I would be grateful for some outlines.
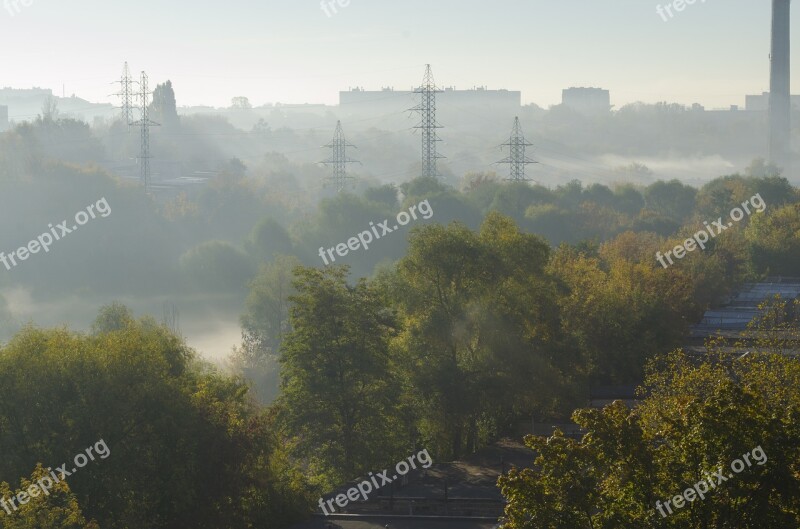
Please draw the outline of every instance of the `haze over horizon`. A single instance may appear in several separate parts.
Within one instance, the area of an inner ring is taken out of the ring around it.
[[[617,529],[800,528],[800,95],[792,95],[791,73],[800,71],[791,0],[407,0],[199,1],[0,0],[0,287],[0,529]]]
[[[432,63],[438,85],[464,89],[482,85],[521,91],[523,104],[534,103],[544,107],[559,103],[563,87],[594,86],[609,89],[615,108],[634,102],[699,103],[709,108],[744,105],[744,94],[758,94],[769,89],[769,58],[770,3],[737,0],[691,4],[666,22],[655,11],[659,3],[630,0],[575,0],[569,3],[499,0],[488,9],[485,3],[442,0],[433,4],[418,0],[397,3],[355,0],[328,17],[318,1],[251,3],[176,2],[166,5],[146,0],[120,18],[118,7],[95,0],[56,3],[51,0],[34,0],[30,7],[20,5],[17,13],[8,1],[0,9],[0,45],[8,51],[0,78],[0,86],[51,88],[55,94],[75,95],[91,101],[115,103],[113,81],[120,75],[123,62],[128,61],[135,76],[144,69],[153,83],[173,80],[179,105],[228,107],[232,97],[247,96],[256,107],[268,103],[338,103],[338,91],[357,86],[375,90],[388,86],[404,91],[420,83],[424,63]],[[793,40],[793,72],[798,72],[799,42]]]

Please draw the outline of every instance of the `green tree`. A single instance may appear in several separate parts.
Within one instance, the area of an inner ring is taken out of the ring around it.
[[[577,242],[582,238],[577,228],[577,220],[575,214],[554,204],[547,204],[543,205],[532,205],[525,211],[526,225],[530,231],[544,238],[554,245],[557,245],[563,242]]]
[[[263,263],[271,261],[278,255],[292,255],[293,244],[289,235],[285,228],[271,217],[268,217],[263,219],[254,227],[249,236],[245,241],[245,250],[259,263]]]
[[[616,209],[621,212],[632,216],[639,214],[645,205],[644,198],[639,190],[634,186],[630,184],[623,184],[614,187],[614,193],[616,201]]]
[[[105,306],[101,308],[98,315],[92,325],[92,332],[95,334],[102,334],[117,331],[121,331],[129,327],[130,325],[135,324],[135,319],[132,311],[122,303],[115,302],[110,305]]]
[[[296,520],[311,498],[302,478],[288,466],[271,416],[255,409],[243,380],[221,375],[198,361],[183,341],[148,318],[90,336],[72,333],[65,329],[49,330],[25,328],[0,350],[0,433],[0,476],[24,476],[37,464],[56,467],[82,451],[103,438],[111,454],[95,460],[66,479],[86,518],[97,520],[101,527],[111,529],[146,526],[161,529],[188,526],[206,529],[221,527],[240,529],[256,526],[275,529]]]
[[[394,318],[376,289],[363,280],[352,287],[346,284],[347,267],[333,267],[322,270],[298,267],[294,284],[297,294],[291,298],[291,330],[284,338],[281,360],[282,393],[277,405],[295,456],[301,460],[315,479],[329,487],[366,473],[400,454],[402,442],[398,419],[399,388],[392,370],[388,341],[396,325]]]
[[[548,204],[554,200],[551,192],[542,186],[532,186],[527,183],[521,182],[512,182],[504,185],[499,188],[489,208],[491,210],[495,210],[514,219],[517,223],[522,224],[525,218],[525,212],[528,207],[532,205]]]
[[[535,411],[539,414],[551,413],[560,399],[569,400],[569,386],[562,369],[571,362],[565,357],[554,358],[551,347],[558,342],[557,311],[552,302],[555,296],[554,285],[543,272],[550,250],[539,237],[521,233],[511,220],[497,213],[491,213],[477,234],[460,224],[424,226],[413,234],[408,255],[399,262],[396,277],[384,279],[399,304],[403,325],[402,333],[395,342],[421,432],[426,442],[443,459],[457,458],[472,452],[508,428],[513,421]]]
[[[779,177],[782,171],[778,166],[772,163],[768,163],[764,158],[755,158],[745,170],[745,174],[750,177],[762,178],[767,177]]]
[[[0,296],[0,343],[6,341],[17,329],[17,325],[13,316],[9,308],[7,300],[2,296]]]
[[[252,276],[254,267],[249,261],[245,253],[230,243],[222,241],[208,241],[186,252],[180,259],[181,268],[189,280],[195,285],[202,285],[205,290],[216,291],[242,291]]]
[[[626,232],[601,246],[598,255],[587,255],[565,245],[558,248],[549,263],[549,273],[557,277],[566,290],[563,296],[558,298],[562,326],[572,345],[581,352],[583,368],[594,383],[634,383],[641,379],[645,362],[655,352],[664,352],[678,346],[686,331],[686,316],[693,308],[693,283],[688,273],[675,266],[665,271],[655,262],[655,252],[661,248],[661,241],[652,234]]]
[[[396,186],[392,184],[388,184],[381,186],[368,188],[364,194],[365,198],[374,202],[382,203],[389,208],[397,208],[398,204],[398,190]]]
[[[688,220],[695,208],[695,199],[697,190],[674,179],[668,182],[658,181],[647,187],[644,192],[644,196],[647,209],[665,217],[673,218],[680,223]]]
[[[12,498],[19,492],[28,491],[32,485],[39,492],[34,492],[35,496],[29,496],[28,502],[23,505],[18,504],[13,508],[6,503],[6,508],[12,512],[8,514],[0,509],[0,529],[100,529],[95,521],[86,521],[78,504],[77,499],[70,489],[69,485],[63,480],[54,484],[48,473],[41,465],[37,465],[30,479],[21,479],[19,489],[13,491],[8,483],[0,483],[0,499]],[[46,494],[34,484],[41,480],[46,484],[48,479],[52,486],[48,490]]]
[[[732,208],[739,206],[753,195],[750,181],[737,174],[714,179],[706,184],[696,194],[696,211],[701,220],[706,220],[710,221],[721,216],[727,218]]]
[[[526,437],[526,443],[538,453],[534,469],[511,472],[498,481],[507,501],[505,527],[511,529],[545,527],[556,529],[628,528],[632,529],[733,527],[747,529],[797,526],[800,521],[800,443],[800,367],[795,360],[760,349],[742,357],[743,348],[733,353],[713,342],[706,357],[698,361],[679,352],[657,357],[650,365],[642,393],[647,395],[638,409],[630,410],[618,401],[600,410],[578,410],[572,418],[588,432],[580,441],[565,440],[559,433],[548,439]],[[720,468],[727,474],[734,460],[744,461],[743,454],[751,456],[751,464],[711,490],[703,500],[697,496],[683,508],[664,509],[663,504]]]
[[[290,331],[289,313],[290,303],[289,298],[296,293],[292,285],[293,277],[292,270],[301,264],[297,258],[278,255],[274,262],[262,266],[259,272],[250,285],[250,292],[246,301],[246,313],[241,317],[243,345],[235,350],[232,359],[235,368],[251,381],[256,395],[262,403],[271,403],[279,395],[279,351],[286,333]]]
[[[167,129],[173,129],[179,124],[179,120],[175,95],[171,81],[169,79],[166,83],[158,84],[154,90],[151,104],[150,105],[151,119],[159,123]]]
[[[745,236],[751,247],[751,259],[758,271],[775,275],[800,275],[800,204],[796,203],[770,210],[767,214],[757,214],[750,218],[750,222],[745,231]]]

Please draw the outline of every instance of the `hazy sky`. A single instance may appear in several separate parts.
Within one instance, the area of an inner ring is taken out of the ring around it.
[[[387,85],[403,90],[420,83],[425,63],[432,63],[437,83],[443,86],[521,89],[524,102],[546,106],[560,102],[561,89],[570,86],[597,86],[609,89],[616,107],[634,101],[700,102],[710,108],[744,103],[744,94],[768,91],[770,0],[699,0],[666,22],[655,11],[666,0],[353,0],[327,17],[318,0],[203,1],[33,0],[0,0],[0,86],[52,88],[60,95],[63,82],[67,92],[95,101],[109,101],[126,59],[137,76],[144,68],[153,83],[173,80],[179,105],[228,106],[233,96],[247,96],[256,105],[271,102],[336,104],[339,91],[355,85],[374,90]],[[793,81],[800,72],[800,28],[794,23]],[[796,23],[800,4],[792,12]]]

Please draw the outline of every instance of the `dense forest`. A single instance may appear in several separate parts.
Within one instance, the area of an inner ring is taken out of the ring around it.
[[[135,2],[3,0],[0,15],[0,250],[0,529],[800,529],[800,102],[793,63],[791,0],[714,2],[702,0],[432,1]]]
[[[170,197],[153,197],[85,161],[95,155],[71,149],[72,162],[53,161],[53,135],[92,135],[76,121],[43,118],[0,137],[0,189],[8,205],[0,211],[0,248],[10,251],[103,197],[111,210],[50,250],[0,274],[0,288],[108,300],[135,293],[158,295],[186,304],[221,304],[241,311],[242,344],[230,352],[227,370],[203,361],[174,328],[149,316],[138,318],[125,304],[104,302],[90,329],[44,328],[14,320],[10,305],[0,307],[0,321],[8,338],[0,351],[0,497],[9,498],[47,476],[47,472],[102,439],[111,452],[7,516],[0,512],[0,528],[281,528],[313,512],[316,496],[425,447],[438,462],[460,459],[509,434],[521,419],[565,421],[586,403],[591,386],[644,383],[650,396],[635,413],[616,404],[602,411],[577,412],[573,417],[592,434],[582,441],[528,439],[539,456],[538,474],[512,472],[499,483],[508,500],[508,527],[564,527],[644,527],[653,498],[668,498],[690,457],[733,456],[760,444],[769,457],[771,492],[762,481],[741,481],[729,496],[756,495],[758,508],[722,517],[718,502],[691,516],[712,523],[762,516],[778,525],[797,518],[797,372],[792,360],[757,356],[734,369],[712,361],[698,367],[678,353],[690,325],[742,283],[772,275],[800,276],[800,194],[776,169],[757,159],[743,173],[720,177],[698,188],[677,182],[543,185],[505,182],[492,172],[466,174],[457,187],[424,177],[397,186],[381,183],[315,201],[301,192],[316,173],[267,155],[262,166],[250,168],[237,159],[227,159],[209,185]],[[326,267],[317,254],[426,201],[432,213]],[[668,268],[655,258],[757,194],[765,205]],[[740,421],[734,444],[712,441]]]

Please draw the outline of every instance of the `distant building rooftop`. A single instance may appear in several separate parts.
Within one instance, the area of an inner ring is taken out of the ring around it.
[[[503,104],[521,107],[521,92],[505,89],[489,89],[485,87],[475,87],[468,89],[460,89],[452,86],[442,88],[438,98],[443,102],[452,101],[480,104]],[[414,96],[414,88],[407,90],[396,90],[392,87],[384,87],[379,90],[366,90],[362,87],[351,87],[350,90],[339,92],[339,105],[346,105],[355,103],[380,104],[387,104],[388,97]]]
[[[745,109],[748,111],[767,112],[769,108],[769,92],[763,92],[762,94],[754,95],[745,95]],[[800,95],[791,95],[791,104],[793,108],[800,109]]]
[[[794,300],[800,296],[800,278],[772,277],[761,283],[747,283],[722,307],[706,311],[701,322],[691,327],[690,336],[694,345],[702,345],[702,340],[714,336],[721,336],[738,337],[760,313],[759,305],[779,294],[783,300]]]
[[[609,91],[601,88],[589,87],[572,87],[562,90],[562,105],[584,114],[600,114],[609,112],[611,108]]]

